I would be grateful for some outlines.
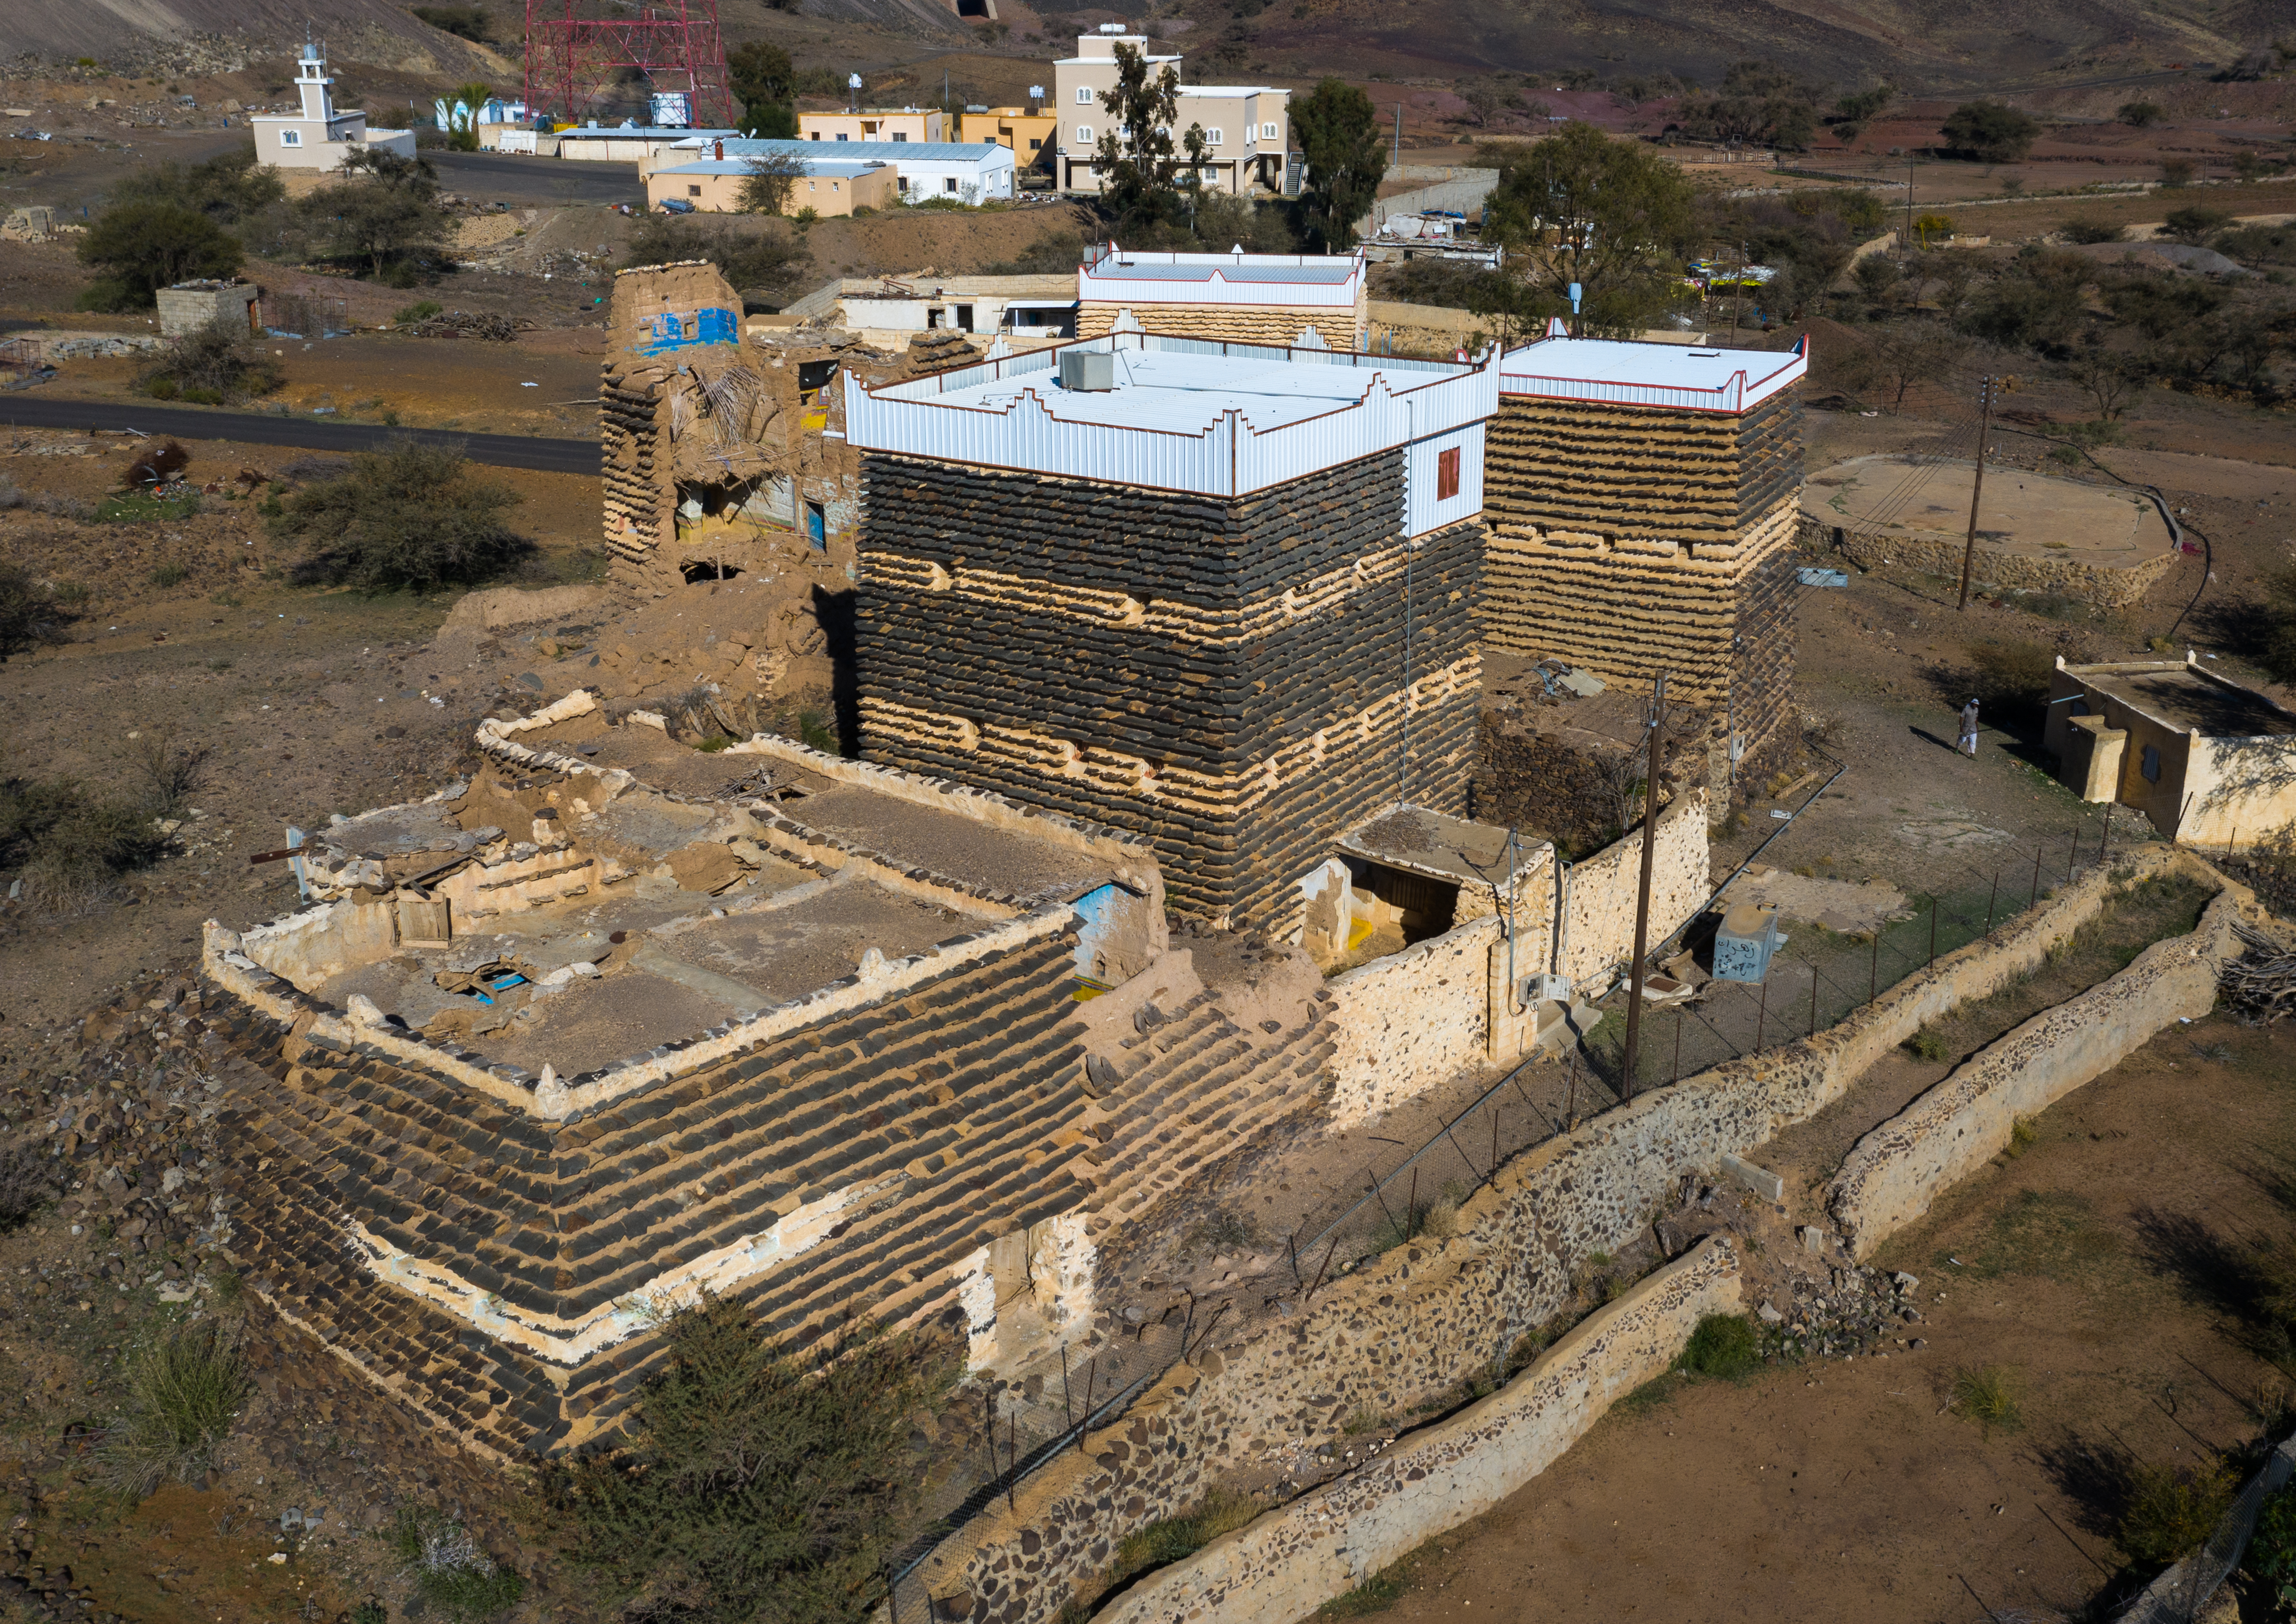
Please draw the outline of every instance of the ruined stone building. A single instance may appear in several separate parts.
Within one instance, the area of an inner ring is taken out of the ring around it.
[[[1131,323],[1148,333],[1278,346],[1296,345],[1310,332],[1316,342],[1332,350],[1355,351],[1369,348],[1368,282],[1362,253],[1345,256],[1183,253],[1123,250],[1111,243],[1093,245],[1077,273],[1077,335],[1088,338],[1106,335],[1129,313]]]
[[[847,383],[846,432],[863,457],[862,568],[855,644],[862,753],[870,759],[996,790],[1019,800],[1149,837],[1176,912],[1220,926],[1296,936],[1307,882],[1345,829],[1390,802],[1464,813],[1479,689],[1474,616],[1480,564],[1482,423],[1495,406],[1496,366],[1322,354],[1123,334],[879,388]]]
[[[1499,409],[1490,427],[1484,514],[1489,525],[1485,636],[1489,650],[1531,660],[1555,660],[1643,697],[1666,675],[1678,736],[1695,736],[1703,750],[1705,782],[1721,791],[1792,742],[1794,572],[1792,552],[1802,472],[1801,410],[1793,388],[1807,370],[1806,342],[1791,353],[1703,349],[1562,337],[1559,323],[1545,339],[1508,352],[1502,362]]]

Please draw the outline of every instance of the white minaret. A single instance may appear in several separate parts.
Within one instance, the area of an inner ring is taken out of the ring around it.
[[[332,80],[328,76],[320,49],[308,38],[299,62],[296,82],[301,100],[301,116],[307,119],[317,121],[324,126],[333,117],[330,91]]]

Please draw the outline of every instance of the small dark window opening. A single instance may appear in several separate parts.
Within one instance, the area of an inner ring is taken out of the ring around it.
[[[929,308],[927,314],[929,329],[939,329],[942,324],[942,318],[946,313],[941,308]]]
[[[1457,496],[1460,489],[1462,449],[1455,447],[1439,452],[1437,500],[1447,500]]]
[[[823,504],[808,500],[805,504],[807,533],[813,552],[826,552],[826,531],[825,509]]]
[[[1040,151],[1042,144],[1041,140],[1037,138],[1030,138],[1029,142],[1029,149],[1033,152]]]
[[[961,304],[955,307],[956,326],[959,330],[969,332],[974,331],[974,307],[968,304]]]
[[[800,397],[804,403],[812,404],[833,377],[838,363],[833,359],[800,362],[798,371]]]
[[[2161,775],[2161,767],[2160,752],[2157,747],[2147,745],[2143,748],[2140,771],[2144,778],[2152,783],[2158,783]]]
[[[687,189],[689,197],[699,198],[702,195],[702,188],[698,185],[689,185]]]

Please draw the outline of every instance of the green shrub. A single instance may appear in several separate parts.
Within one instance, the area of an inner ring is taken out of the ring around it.
[[[2061,230],[2067,242],[2079,244],[2117,243],[2126,239],[2126,227],[2096,216],[2075,216],[2063,222]]]
[[[535,551],[532,543],[509,530],[499,516],[521,500],[513,490],[478,480],[459,451],[400,439],[381,453],[362,454],[346,473],[304,488],[288,497],[268,525],[275,540],[302,543],[306,553],[292,572],[298,585],[345,584],[380,589],[404,587],[428,590],[449,584],[478,582],[500,574]]]
[[[1677,1359],[1677,1366],[1684,1371],[1711,1377],[1737,1379],[1751,1372],[1759,1363],[1759,1339],[1754,1323],[1745,1316],[1708,1315],[1700,1321]]]
[[[2039,1136],[2037,1125],[2030,1116],[2017,1116],[2013,1120],[2006,1152],[2012,1158],[2020,1157],[2038,1142]]]
[[[177,398],[182,388],[174,378],[160,373],[149,378],[143,382],[144,392],[150,398],[164,401]]]
[[[166,841],[152,826],[148,811],[125,800],[102,796],[72,779],[0,779],[0,871],[19,870],[48,885],[86,885],[149,864],[164,851]]]
[[[1186,1558],[1223,1535],[1250,1523],[1263,1508],[1252,1497],[1214,1487],[1192,1510],[1179,1516],[1155,1521],[1125,1538],[1117,1548],[1111,1571],[1111,1584],[1120,1584],[1136,1575]]]
[[[570,1559],[594,1571],[615,1595],[650,1598],[641,1608],[695,1617],[748,1619],[770,1597],[775,1619],[829,1620],[857,1618],[887,1556],[915,1530],[920,1517],[917,1469],[907,1448],[912,1413],[943,1392],[958,1373],[959,1349],[946,1339],[865,1329],[795,1354],[780,1346],[740,1301],[709,1296],[663,1322],[668,1366],[642,1388],[617,1451],[552,1466],[542,1481],[545,1499],[564,1521]]]
[[[169,562],[155,567],[148,577],[150,584],[155,587],[167,588],[180,585],[190,574],[189,569],[180,562]]]
[[[70,618],[57,600],[56,594],[43,589],[20,565],[0,563],[0,660],[41,643],[55,625]]]
[[[2142,1466],[2133,1475],[2128,1498],[2116,1531],[2115,1541],[2135,1562],[2164,1567],[2198,1548],[2229,1509],[2239,1487],[2234,1477],[2220,1465],[2196,1467]]]
[[[268,393],[281,382],[283,373],[276,360],[242,328],[219,321],[169,340],[152,367],[138,379],[145,392],[158,398],[180,398],[214,406]]]
[[[442,313],[444,308],[438,300],[423,299],[401,308],[390,318],[395,324],[408,324],[423,322]]]
[[[2272,1597],[2284,1610],[2296,1605],[2296,1488],[2283,1488],[2265,1499],[2243,1563],[2251,1574],[2270,1587]]]
[[[2021,1425],[2021,1411],[2011,1374],[2002,1366],[1965,1368],[1957,1374],[1953,1385],[1954,1402],[1966,1417],[1976,1420],[1988,1434],[1997,1428],[2013,1431]]]
[[[59,1193],[49,1179],[44,1159],[27,1147],[19,1145],[0,1149],[0,1234],[16,1229]]]
[[[141,1499],[168,1480],[188,1482],[208,1470],[246,1397],[248,1384],[236,1351],[213,1322],[174,1330],[144,1349],[128,1374],[129,1418],[106,1440],[105,1457],[111,1479],[122,1490]]]
[[[427,1608],[435,1608],[460,1624],[479,1624],[514,1606],[523,1595],[524,1580],[479,1548],[463,1526],[438,1512],[410,1506],[401,1508],[388,1534],[390,1545],[403,1564],[402,1571]]]
[[[161,497],[141,492],[125,493],[105,497],[94,508],[93,517],[98,522],[143,522],[160,521],[176,521],[193,516],[201,511],[202,502],[199,492],[192,491],[177,496]]]
[[[1951,1051],[1947,1039],[1932,1027],[1925,1024],[1906,1039],[1903,1046],[1916,1058],[1933,1062],[1947,1060]]]

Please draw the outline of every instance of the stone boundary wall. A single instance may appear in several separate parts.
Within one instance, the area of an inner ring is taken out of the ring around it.
[[[1966,1062],[1898,1114],[1859,1139],[1833,1181],[1826,1204],[1856,1257],[1867,1258],[1887,1237],[1925,1215],[1936,1198],[2007,1146],[2017,1119],[2038,1113],[2112,1068],[2178,1017],[2197,1019],[2213,1008],[2221,965],[2244,950],[2231,931],[2235,921],[2254,911],[2252,894],[2230,886],[2208,905],[2194,932],[2149,947],[2126,971],[2021,1024]]]
[[[1220,1624],[1292,1624],[1327,1600],[1360,1584],[1431,1538],[1491,1509],[1554,1464],[1621,1398],[1668,1371],[1702,1317],[1738,1311],[1742,1302],[1739,1263],[1727,1240],[1712,1236],[1583,1322],[1502,1390],[1447,1420],[1406,1436],[1388,1452],[1139,1583],[1095,1616],[1098,1624],[1165,1624],[1185,1619],[1217,1619]]]
[[[985,1624],[1036,1624],[1053,1619],[1126,1535],[1191,1505],[1210,1480],[1254,1457],[1278,1436],[1316,1444],[1334,1438],[1358,1410],[1391,1415],[1452,1388],[1569,1305],[1572,1273],[1592,1251],[1616,1251],[1639,1234],[1680,1175],[1715,1169],[1725,1153],[1744,1155],[1840,1097],[1874,1062],[1930,1021],[2038,965],[2126,884],[2174,866],[2215,877],[2186,854],[2147,847],[2114,872],[2087,874],[2054,900],[1929,965],[1831,1029],[1644,1094],[1513,1159],[1464,1205],[1455,1238],[1399,1246],[1321,1290],[1293,1316],[1251,1321],[1224,1341],[1211,1337],[1151,1388],[1120,1420],[1020,1487],[1013,1508],[996,1504],[960,1530],[926,1564],[924,1580],[934,1596],[970,1603],[940,1615]]]
[[[1493,977],[1505,978],[1503,920],[1493,914],[1333,978],[1328,983],[1336,1029],[1331,1125],[1344,1128],[1384,1111],[1488,1059]],[[1562,970],[1578,988],[1608,981],[1631,952],[1643,835],[1640,828],[1569,870]],[[1653,943],[1687,920],[1710,890],[1706,795],[1699,791],[1679,798],[1660,814],[1650,936]],[[1554,909],[1552,860],[1529,875],[1517,907],[1516,975],[1545,970],[1554,962]]]
[[[2180,554],[2171,548],[2128,569],[2113,569],[2070,561],[2013,554],[1979,545],[1972,568],[1972,583],[1988,586],[2053,593],[2104,608],[2122,608],[2136,603],[2175,565]],[[1833,524],[1803,513],[1799,519],[1796,541],[1801,549],[1824,553],[1839,550],[1865,569],[1893,564],[1957,580],[1966,545],[1965,537],[1896,530],[1878,534]]]
[[[1341,353],[1362,349],[1364,318],[1360,299],[1355,309],[1256,306],[1126,304],[1120,301],[1088,301],[1078,306],[1076,337],[1084,340],[1107,336],[1128,308],[1143,331],[1153,334],[1215,341],[1241,342],[1277,347],[1296,347],[1303,331],[1313,329],[1325,349]]]

